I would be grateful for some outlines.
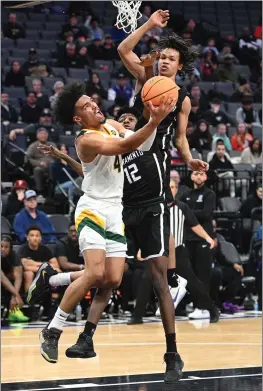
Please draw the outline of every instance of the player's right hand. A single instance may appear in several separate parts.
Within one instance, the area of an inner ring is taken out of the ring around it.
[[[146,103],[145,104],[148,109],[150,113],[151,118],[150,119],[158,124],[173,110],[176,104],[177,100],[178,99],[174,99],[171,97],[165,97],[163,96],[160,101],[160,105],[158,106],[154,106],[150,101]]]
[[[151,67],[154,63],[159,57],[160,53],[159,51],[155,51],[148,54],[140,56],[140,61],[136,62],[137,63],[142,66],[146,68],[149,67]]]
[[[166,27],[167,24],[169,19],[169,10],[157,10],[157,11],[153,13],[148,21],[149,25],[150,23],[151,28],[158,27],[162,28]]]
[[[61,151],[52,145],[46,145],[42,144],[44,145],[39,145],[37,148],[42,151],[45,155],[49,155],[58,158],[62,158],[62,154]]]

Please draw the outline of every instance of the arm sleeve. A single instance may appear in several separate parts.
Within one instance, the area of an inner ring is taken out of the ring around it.
[[[200,224],[199,223],[193,212],[188,206],[189,205],[185,204],[184,209],[185,220],[187,225],[191,228],[196,226]]]
[[[210,190],[204,198],[204,208],[199,210],[194,210],[195,217],[199,220],[199,219],[202,220],[210,219],[213,212],[216,206],[216,197],[214,192]]]

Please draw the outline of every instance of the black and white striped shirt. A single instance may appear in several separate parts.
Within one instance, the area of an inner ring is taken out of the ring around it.
[[[170,222],[171,232],[175,239],[175,248],[185,244],[185,240],[186,240],[185,236],[186,226],[191,227],[197,226],[199,224],[194,214],[190,209],[187,204],[177,200],[176,199],[170,208]]]

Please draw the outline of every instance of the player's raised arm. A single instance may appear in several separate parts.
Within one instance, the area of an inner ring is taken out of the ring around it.
[[[133,50],[144,34],[155,27],[162,27],[162,28],[166,26],[169,18],[169,11],[167,10],[165,11],[159,10],[152,14],[149,20],[127,37],[118,47],[118,51],[121,58],[125,66],[129,71],[140,83],[140,84],[144,84],[146,77],[145,67],[140,65],[140,60]],[[147,66],[152,66],[148,62]],[[154,62],[153,58],[152,65]]]
[[[149,101],[147,104],[148,109],[149,109],[151,116],[147,124],[129,137],[124,139],[119,139],[107,137],[95,132],[84,135],[77,139],[77,146],[78,150],[81,155],[81,160],[85,162],[89,162],[98,154],[108,156],[120,155],[132,151],[136,149],[144,143],[155,130],[161,121],[173,110],[175,103],[175,99],[168,98],[166,102],[163,99],[159,107],[154,107]]]

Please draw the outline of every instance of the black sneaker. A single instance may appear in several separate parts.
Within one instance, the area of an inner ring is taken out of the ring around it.
[[[49,284],[49,278],[54,275],[58,274],[57,270],[56,272],[47,262],[42,264],[38,270],[34,279],[30,286],[28,291],[26,300],[28,304],[32,304],[36,302],[38,298],[40,298],[43,294],[43,293],[51,288]]]
[[[41,331],[40,334],[40,344],[41,342],[40,350],[41,354],[45,360],[51,363],[56,363],[58,360],[58,342],[62,331],[55,328],[52,328],[48,329],[47,327]]]
[[[166,370],[165,374],[164,381],[167,384],[172,384],[178,381],[182,378],[183,373],[182,370],[184,366],[184,363],[178,353],[166,353],[164,356],[164,360],[166,364]]]
[[[65,353],[67,357],[72,358],[91,358],[96,356],[96,354],[94,350],[93,341],[91,337],[87,335],[84,332],[79,334],[79,337],[76,344],[67,349]]]
[[[217,323],[219,321],[220,313],[217,307],[215,306],[210,312],[210,323]]]
[[[142,318],[131,317],[131,318],[127,323],[127,325],[132,325],[143,324],[144,322]]]

